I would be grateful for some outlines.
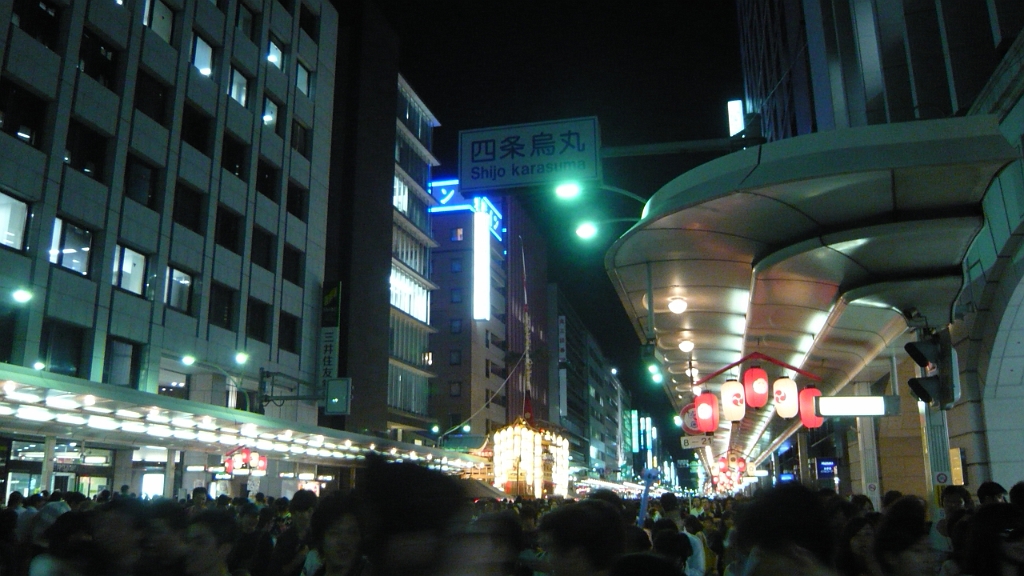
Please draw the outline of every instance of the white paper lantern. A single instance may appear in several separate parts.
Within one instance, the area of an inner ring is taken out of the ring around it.
[[[744,418],[746,405],[743,386],[738,380],[729,380],[724,383],[721,388],[722,416],[729,421],[739,421]]]
[[[773,399],[775,408],[779,416],[783,418],[793,418],[799,413],[799,406],[798,389],[796,383],[790,378],[783,377],[776,380],[773,385]]]

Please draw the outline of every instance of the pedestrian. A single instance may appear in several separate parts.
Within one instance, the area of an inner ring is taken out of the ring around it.
[[[839,540],[836,568],[844,576],[877,576],[880,572],[874,553],[874,541],[875,535],[874,526],[863,516],[850,519],[842,531]]]
[[[289,511],[291,519],[290,527],[281,534],[276,541],[270,563],[269,576],[300,576],[309,548],[308,542],[310,521],[317,503],[317,495],[309,490],[299,490],[293,496],[289,503]]]
[[[545,552],[551,576],[585,576],[609,571],[624,549],[624,529],[621,513],[605,501],[589,500],[561,507],[543,517],[539,528],[541,547]]]
[[[981,506],[970,520],[967,547],[967,563],[966,572],[974,576],[999,576],[1024,574],[1024,517],[1010,504],[997,502]]]
[[[188,524],[188,515],[185,509],[174,500],[161,500],[149,504],[145,512],[145,532],[142,542],[143,555],[139,565],[145,567],[148,575],[157,576],[175,576],[183,573],[186,553],[185,534]]]
[[[224,576],[228,573],[227,564],[230,553],[238,533],[238,529],[235,518],[228,511],[212,509],[199,512],[189,520],[185,541],[187,546],[186,565],[186,573],[190,576]]]
[[[1005,503],[1007,492],[1003,486],[993,481],[985,481],[979,487],[977,493],[979,504],[982,505],[993,503]]]
[[[926,520],[926,512],[923,500],[915,496],[905,496],[889,506],[886,510],[877,529],[874,542],[875,556],[884,576],[934,576],[940,566],[937,553],[932,549],[929,540],[929,526]]]

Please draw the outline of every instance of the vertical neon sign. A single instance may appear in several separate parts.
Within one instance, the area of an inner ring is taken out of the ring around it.
[[[490,239],[491,215],[481,210],[473,213],[473,243],[473,316],[475,320],[490,320],[491,306]]]

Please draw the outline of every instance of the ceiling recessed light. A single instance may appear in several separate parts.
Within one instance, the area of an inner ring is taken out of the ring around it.
[[[688,353],[694,350],[694,343],[689,340],[683,340],[679,345],[679,349],[685,353]]]
[[[668,307],[670,311],[675,314],[681,314],[686,311],[688,305],[685,299],[681,298],[673,298],[668,301]]]

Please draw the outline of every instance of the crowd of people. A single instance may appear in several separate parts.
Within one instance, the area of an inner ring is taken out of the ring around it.
[[[1009,491],[993,483],[984,483],[977,492],[979,505],[963,487],[948,487],[942,494],[943,511],[937,521],[929,523],[923,498],[887,493],[878,512],[867,497],[844,498],[828,490],[816,492],[797,484],[785,484],[750,497],[683,500],[668,492],[650,501],[645,518],[638,519],[640,503],[601,489],[578,501],[561,500],[469,501],[457,480],[409,463],[389,463],[371,458],[356,490],[319,495],[301,489],[287,498],[211,498],[201,487],[186,501],[137,499],[126,492],[89,498],[79,493],[12,495],[0,515],[0,576],[228,576],[640,576],[755,576],[781,574],[852,576],[1024,576],[1024,482]]]

